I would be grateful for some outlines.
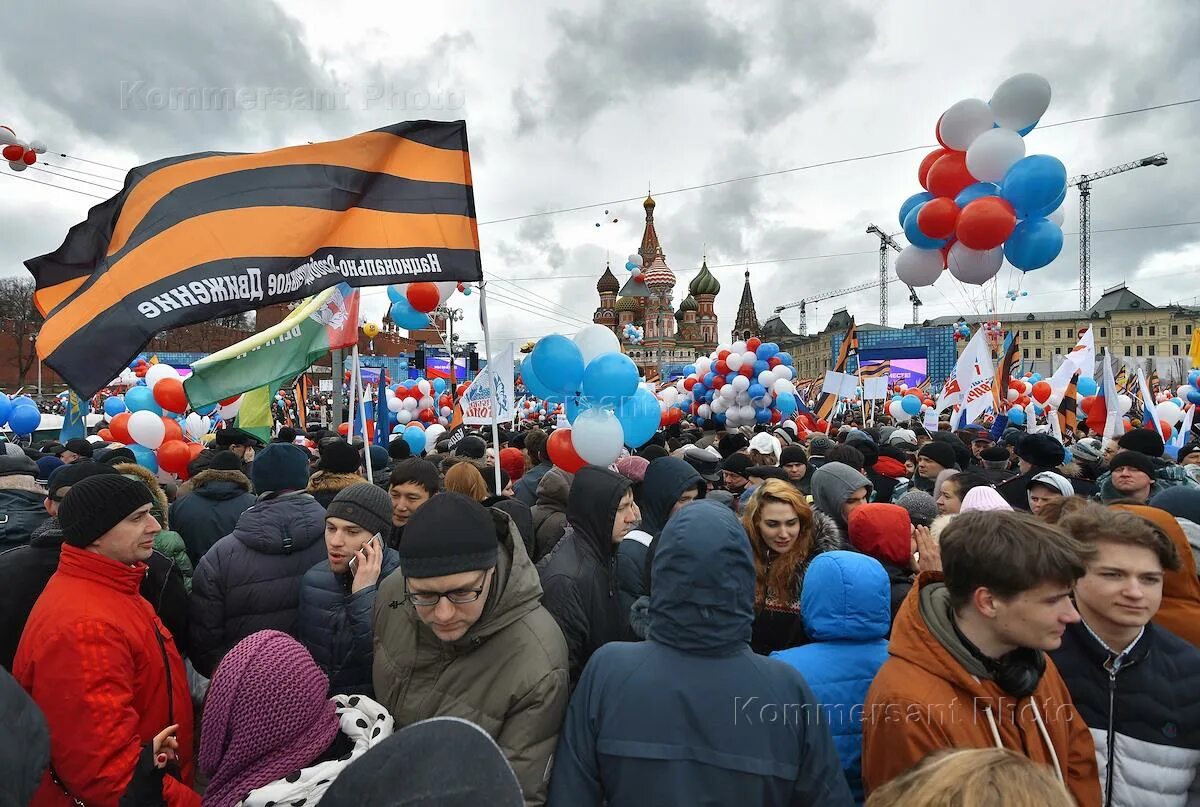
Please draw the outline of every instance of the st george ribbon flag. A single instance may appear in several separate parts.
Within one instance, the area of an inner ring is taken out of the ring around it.
[[[355,287],[403,283],[483,280],[465,122],[412,121],[338,140],[251,154],[205,152],[163,159],[131,170],[119,194],[91,209],[86,220],[72,227],[58,250],[25,262],[35,281],[34,301],[45,318],[37,343],[39,356],[85,398],[107,384],[158,332],[312,295],[343,282]]]

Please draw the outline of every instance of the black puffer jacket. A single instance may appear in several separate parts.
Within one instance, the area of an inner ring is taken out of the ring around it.
[[[303,574],[327,555],[323,539],[325,509],[308,493],[295,492],[265,496],[241,515],[233,532],[216,543],[202,558],[194,573],[190,614],[193,664],[202,675],[209,677],[225,653],[241,639],[260,630],[273,629],[296,635],[298,598]]]
[[[1050,654],[1094,740],[1104,803],[1115,807],[1128,805],[1191,804],[1200,790],[1200,699],[1200,649],[1154,624],[1147,624],[1141,637],[1114,667],[1112,655],[1082,621],[1067,627],[1061,646]]]
[[[255,503],[249,479],[239,471],[210,470],[202,472],[192,479],[192,493],[177,500],[170,508],[170,521],[173,529],[182,536],[189,557],[194,567],[203,555],[219,540],[232,532],[240,515]]]
[[[0,551],[27,544],[35,531],[48,517],[44,504],[45,494],[25,489],[7,488],[0,490]]]
[[[535,563],[551,551],[565,533],[567,526],[566,516],[571,479],[568,474],[560,469],[554,468],[544,475],[537,488],[537,503],[531,510],[535,534],[535,550],[531,556]]]
[[[58,566],[63,536],[58,520],[50,517],[38,527],[28,545],[0,553],[0,638],[0,665],[10,671],[24,626],[35,603]],[[149,569],[140,587],[140,593],[154,608],[159,617],[171,633],[182,656],[188,656],[188,596],[181,571],[171,559],[156,550],[147,562]]]
[[[37,705],[7,671],[0,669],[0,760],[0,804],[21,807],[29,803],[37,790],[50,760],[50,738],[47,724]]]
[[[569,657],[570,682],[573,686],[593,652],[606,643],[632,638],[627,610],[622,611],[616,588],[616,549],[611,538],[618,505],[631,483],[628,479],[605,468],[586,466],[575,475],[568,506],[568,530],[552,551],[537,564],[543,593],[542,604],[554,618],[565,636]]]
[[[481,502],[486,507],[503,512],[510,517],[517,529],[526,548],[527,553],[532,559],[535,546],[535,532],[531,508],[517,499],[505,496],[492,496]]]

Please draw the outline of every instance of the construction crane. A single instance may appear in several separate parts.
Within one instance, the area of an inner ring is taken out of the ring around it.
[[[872,223],[867,226],[866,233],[876,235],[880,240],[880,274],[879,278],[880,296],[880,325],[887,326],[888,316],[888,300],[889,248],[899,253],[903,248],[891,236]],[[908,285],[909,293],[909,299],[913,306],[913,324],[917,324],[919,320],[919,309],[922,304],[913,287]]]
[[[1091,269],[1090,265],[1091,251],[1091,182],[1143,167],[1167,165],[1168,159],[1164,152],[1089,174],[1082,174],[1069,180],[1068,185],[1077,187],[1080,195],[1079,206],[1079,226],[1080,310],[1086,311],[1090,304],[1091,288]]]

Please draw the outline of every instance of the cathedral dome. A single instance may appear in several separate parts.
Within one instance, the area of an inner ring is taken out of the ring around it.
[[[617,312],[624,311],[628,311],[632,312],[636,311],[638,307],[638,303],[636,299],[632,297],[627,296],[625,297],[620,297],[616,302],[614,308]]]
[[[697,302],[693,296],[690,294],[680,303],[679,312],[690,311],[697,311],[699,306]]]
[[[596,285],[597,291],[602,294],[607,293],[616,294],[619,290],[620,286],[619,282],[608,266],[599,279]]]
[[[688,290],[690,295],[696,296],[701,295],[717,295],[720,291],[721,286],[717,279],[712,275],[707,266],[706,261],[704,261],[699,272],[689,285]]]
[[[674,288],[676,278],[660,255],[655,258],[644,274],[645,283],[651,291],[664,291]]]

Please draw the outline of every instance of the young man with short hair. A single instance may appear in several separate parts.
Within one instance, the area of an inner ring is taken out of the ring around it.
[[[1083,621],[1068,626],[1062,645],[1051,655],[1093,737],[1106,805],[1190,804],[1200,792],[1200,701],[1194,695],[1200,688],[1200,649],[1152,622],[1163,600],[1164,572],[1179,570],[1180,556],[1171,541],[1147,521],[1133,514],[1091,503],[1064,516],[1057,525],[1078,540],[1095,548],[1096,554],[1075,586],[1074,601]]]
[[[864,713],[863,779],[868,792],[897,777],[933,751],[946,748],[1006,747],[1052,769],[1081,806],[1101,804],[1094,745],[1084,722],[1076,712],[1066,686],[1045,652],[1059,648],[1065,628],[1080,620],[1069,598],[1075,581],[1084,574],[1094,551],[1059,530],[1023,513],[988,511],[958,514],[944,530],[939,540],[942,572],[922,572],[895,620],[888,658],[870,687]]]
[[[444,492],[433,497],[410,518],[399,551],[401,572],[383,580],[376,598],[373,680],[376,696],[402,726],[437,716],[459,717],[476,723],[496,741],[517,774],[527,805],[543,805],[550,764],[568,698],[568,656],[561,630],[540,602],[542,592],[537,573],[510,518],[458,493]]]
[[[419,458],[411,458],[395,464],[390,476],[388,490],[392,507],[391,528],[386,536],[388,548],[398,549],[406,524],[416,511],[441,489],[441,476],[437,468],[429,461]]]

